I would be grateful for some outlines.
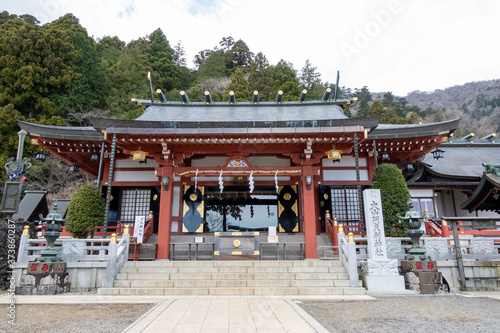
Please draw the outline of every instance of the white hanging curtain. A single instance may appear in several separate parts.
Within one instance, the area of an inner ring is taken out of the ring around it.
[[[196,194],[197,189],[198,173],[199,170],[197,168],[195,176],[195,184],[194,189]]]
[[[276,193],[280,192],[279,191],[278,178],[278,169],[275,174],[275,181]]]
[[[252,193],[253,193],[254,188],[254,184],[253,171],[252,171],[249,177],[249,192]]]
[[[220,193],[224,192],[223,191],[224,186],[223,183],[223,172],[222,169],[218,178],[219,183]]]

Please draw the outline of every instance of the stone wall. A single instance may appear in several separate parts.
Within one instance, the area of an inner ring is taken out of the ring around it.
[[[463,260],[466,282],[466,291],[500,291],[500,260]],[[449,285],[451,291],[460,291],[460,279],[457,262],[456,260],[442,260],[437,262],[438,270]]]

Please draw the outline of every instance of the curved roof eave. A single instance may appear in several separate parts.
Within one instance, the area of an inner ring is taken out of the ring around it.
[[[447,134],[447,133],[451,133],[456,130],[461,120],[462,119],[458,118],[453,120],[423,124],[379,124],[368,136],[368,140],[398,139],[409,138],[424,137]]]
[[[99,142],[104,141],[104,135],[93,127],[77,127],[57,126],[36,124],[23,121],[18,121],[19,126],[33,136],[36,136],[41,138],[58,140],[85,141]]]

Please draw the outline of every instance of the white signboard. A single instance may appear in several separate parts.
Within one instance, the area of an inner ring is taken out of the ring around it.
[[[276,235],[274,236],[268,235],[268,243],[278,243],[278,236]]]
[[[380,191],[379,189],[367,189],[363,191],[363,201],[366,220],[366,225],[368,248],[368,254],[370,259],[387,259],[387,254],[384,229],[384,224]]]
[[[145,216],[137,216],[135,217],[134,232],[134,237],[136,237],[137,241],[135,242],[139,243],[143,243],[144,230],[145,224]]]

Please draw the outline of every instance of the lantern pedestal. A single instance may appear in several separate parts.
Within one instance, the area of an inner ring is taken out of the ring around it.
[[[49,262],[29,262],[26,273],[22,274],[20,286],[16,288],[16,294],[21,295],[51,295],[65,293],[70,291],[69,275],[66,271],[66,262],[57,262],[53,263]]]

